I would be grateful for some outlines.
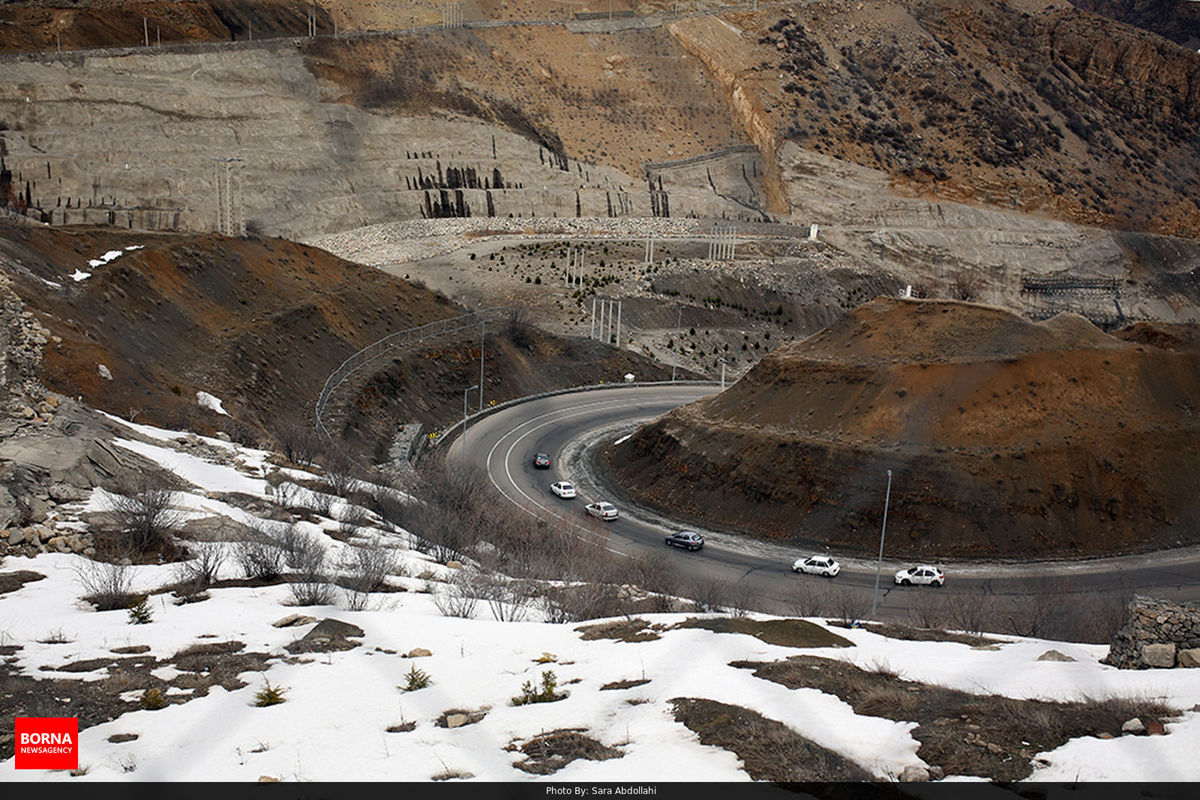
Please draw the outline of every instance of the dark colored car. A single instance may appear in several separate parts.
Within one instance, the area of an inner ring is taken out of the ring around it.
[[[535,468],[542,469],[549,469],[551,464],[549,455],[544,453],[539,453],[535,455],[533,462]]]
[[[681,531],[671,534],[665,538],[665,544],[671,546],[682,547],[692,551],[700,550],[704,545],[703,537],[698,533],[690,531]]]

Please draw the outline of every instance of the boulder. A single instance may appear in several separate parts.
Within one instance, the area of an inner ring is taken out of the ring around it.
[[[57,538],[55,531],[50,528],[42,527],[38,529],[38,535],[40,542],[48,544],[52,539]]]
[[[423,648],[414,648],[407,653],[404,657],[411,658],[428,657],[433,655],[430,650]]]
[[[1124,723],[1121,729],[1123,733],[1133,734],[1136,735],[1144,733],[1146,729],[1145,726],[1139,718],[1132,718]]]
[[[1143,645],[1141,652],[1142,661],[1145,666],[1155,668],[1172,668],[1175,663],[1176,647],[1175,643],[1153,643]]]
[[[98,364],[98,373],[103,380],[113,381],[113,376],[111,372],[107,366],[103,364]]]
[[[9,545],[12,546],[16,546],[22,544],[25,540],[24,530],[20,528],[12,528],[7,532]]]
[[[1182,649],[1177,652],[1177,664],[1179,667],[1190,668],[1200,667],[1200,648],[1194,648],[1190,649]]]
[[[899,781],[907,783],[912,782],[927,782],[930,777],[930,773],[925,767],[916,765],[909,765],[904,768],[899,777]]]
[[[11,524],[19,522],[19,511],[15,500],[5,487],[0,484],[0,529],[4,528]]]
[[[58,502],[68,502],[81,500],[88,496],[86,492],[80,488],[63,483],[56,483],[49,487],[48,492],[49,497]]]
[[[462,563],[456,560],[447,561],[446,566],[449,568],[459,570],[463,569]]]
[[[272,623],[273,627],[279,628],[299,626],[315,622],[317,621],[315,617],[305,615],[297,613],[293,613],[282,618]]]
[[[1165,735],[1165,728],[1162,722],[1155,720],[1149,720],[1146,724],[1146,731],[1147,735]]]
[[[1041,661],[1070,662],[1074,662],[1077,660],[1072,657],[1053,649],[1051,649],[1040,655],[1036,660]]]
[[[334,619],[326,618],[319,623],[303,637],[287,645],[285,649],[294,654],[312,652],[328,652],[348,650],[360,645],[362,643],[349,641],[349,637],[361,637],[365,634],[360,627]]]
[[[459,713],[457,714],[449,714],[446,719],[446,728],[455,728],[463,726],[467,724],[469,720],[468,715]]]

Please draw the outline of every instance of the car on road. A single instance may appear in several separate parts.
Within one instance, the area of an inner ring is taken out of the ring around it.
[[[813,574],[832,578],[840,573],[840,564],[830,556],[814,555],[807,558],[797,559],[792,566],[792,570],[797,573]]]
[[[534,458],[533,463],[534,467],[540,469],[549,469],[551,464],[549,455],[545,453],[537,453]]]
[[[576,489],[570,482],[564,481],[561,481],[550,484],[550,488],[553,493],[560,498],[567,499],[571,499],[576,497]]]
[[[618,516],[618,509],[610,503],[601,501],[592,503],[586,505],[585,509],[587,514],[606,521],[616,520]]]
[[[669,546],[681,547],[693,551],[700,550],[704,545],[704,539],[700,534],[692,531],[680,531],[668,535],[665,539],[665,544]]]
[[[931,585],[942,587],[945,581],[945,576],[941,569],[928,565],[920,565],[898,571],[895,576],[895,583],[903,586],[916,585]]]

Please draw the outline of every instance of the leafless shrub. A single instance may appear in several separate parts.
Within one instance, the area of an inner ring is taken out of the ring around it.
[[[219,571],[225,560],[226,554],[222,545],[217,542],[202,542],[193,547],[193,557],[177,565],[175,569],[175,587],[173,593],[184,602],[195,602],[207,598],[205,591],[217,580]]]
[[[702,613],[718,613],[724,611],[729,603],[732,594],[730,584],[718,578],[712,577],[693,581],[684,591],[687,597],[691,600],[696,611]]]
[[[909,620],[914,626],[930,629],[945,628],[949,623],[949,616],[945,595],[939,592],[921,592],[913,594],[909,606]]]
[[[128,608],[133,601],[132,584],[133,576],[129,565],[117,562],[86,561],[77,565],[75,569],[77,578],[83,591],[82,599],[94,605],[98,611],[104,611]]]
[[[981,634],[989,627],[988,622],[995,617],[992,612],[995,604],[995,598],[981,591],[958,595],[951,605],[950,616],[951,625],[957,629],[968,633]]]
[[[245,577],[252,580],[273,581],[281,575],[284,564],[284,554],[282,548],[261,532],[256,532],[255,538],[234,542],[232,555]]]
[[[984,284],[983,276],[973,270],[965,269],[955,273],[951,281],[952,298],[963,301],[972,301],[976,299]]]
[[[435,606],[443,616],[464,618],[469,619],[473,618],[479,601],[475,588],[464,574],[460,573],[440,591],[434,594],[434,602]]]
[[[405,527],[404,521],[406,516],[408,503],[399,490],[386,486],[377,485],[371,489],[370,508],[388,525],[398,527]]]
[[[801,578],[789,591],[787,598],[791,613],[800,617],[814,617],[826,614],[829,604],[824,588],[820,586],[814,581]]]
[[[286,478],[280,473],[273,473],[267,478],[273,500],[278,507],[285,509],[296,508],[298,498],[303,489],[296,483]]]
[[[330,493],[340,498],[349,498],[358,481],[357,475],[361,471],[354,460],[343,450],[331,442],[321,457],[324,470],[323,483]]]
[[[170,544],[170,533],[182,523],[183,516],[175,506],[177,494],[168,478],[163,473],[141,473],[135,478],[121,482],[108,493],[108,506],[116,519],[124,539],[133,552],[143,554]]]
[[[506,328],[507,333],[512,342],[519,347],[527,348],[533,344],[536,327],[533,323],[532,315],[526,309],[514,309],[509,315]]]
[[[848,587],[839,586],[832,589],[830,593],[830,608],[836,619],[844,625],[850,626],[863,619],[869,610],[869,602],[865,599],[865,595]]]
[[[587,582],[546,588],[542,603],[548,622],[570,623],[632,614],[636,612],[635,603],[624,587],[610,583]]]
[[[291,537],[290,550],[285,547],[285,557],[289,566],[294,570],[290,585],[294,600],[297,605],[326,605],[332,603],[334,594],[331,575],[326,564],[327,549],[321,542],[296,530],[296,526],[288,526]]]
[[[522,586],[509,579],[497,575],[474,571],[464,578],[472,583],[472,593],[486,603],[494,618],[499,621],[520,621],[525,619],[531,600],[527,586]]]
[[[302,465],[310,465],[325,446],[325,440],[304,420],[293,416],[275,424],[273,432],[281,453],[291,462]]]
[[[342,585],[347,594],[348,609],[353,610],[361,610],[365,609],[372,593],[377,592],[386,587],[386,578],[394,572],[396,559],[392,551],[376,542],[352,548],[353,556],[348,565],[348,573],[343,580]]]
[[[372,520],[369,514],[363,507],[356,505],[346,504],[339,515],[339,533],[344,537],[350,537],[357,533],[360,528],[367,527]]]

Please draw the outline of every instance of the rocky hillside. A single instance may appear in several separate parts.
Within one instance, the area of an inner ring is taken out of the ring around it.
[[[98,229],[68,232],[0,222],[0,275],[11,284],[10,305],[25,305],[5,327],[6,382],[27,398],[10,410],[19,415],[27,404],[40,414],[41,386],[126,418],[203,432],[222,430],[251,440],[310,423],[314,404],[327,376],[349,355],[390,333],[466,312],[445,297],[380,271],[338,259],[321,250],[278,239],[132,233]],[[367,370],[338,395],[331,411],[342,433],[340,403],[351,398],[345,432],[353,443],[382,458],[399,421],[441,426],[458,419],[463,387],[478,382],[478,332],[436,341],[381,366],[386,370],[375,380]],[[617,379],[626,372],[655,377],[665,372],[645,358],[592,343],[574,343],[540,334],[531,318],[489,332],[485,397],[498,402],[538,391]],[[198,403],[197,392],[207,392],[223,401],[226,417]]]
[[[739,11],[717,8],[674,20],[653,16],[615,26],[533,25],[403,34],[404,15],[341,0],[330,5],[346,29],[389,25],[401,30],[384,36],[244,42],[234,17],[250,12],[237,4],[164,4],[164,9],[217,20],[195,25],[194,39],[239,37],[239,43],[167,50],[150,48],[85,59],[53,56],[13,59],[0,82],[0,112],[10,184],[0,194],[48,221],[104,223],[159,229],[207,230],[215,219],[212,158],[245,158],[246,216],[264,233],[290,236],[334,231],[385,220],[431,216],[642,216],[665,211],[659,191],[671,195],[668,213],[731,218],[789,214],[799,201],[783,182],[792,160],[785,145],[881,171],[898,194],[963,201],[1101,226],[1194,236],[1198,233],[1200,55],[1159,35],[1063,4],[881,0],[870,5],[824,0],[783,13],[776,7]],[[554,4],[525,2],[514,6],[483,2],[470,15],[494,20],[561,19],[564,10]],[[682,175],[687,184],[671,186],[671,165],[688,158],[752,145],[757,154]],[[51,13],[40,4],[10,3],[5,13]],[[117,142],[89,135],[93,126],[122,128]],[[111,19],[132,12],[140,28],[141,6],[119,4]],[[94,0],[70,13],[102,13]],[[0,42],[14,31],[37,26],[0,26]],[[645,3],[638,13],[662,12],[662,4]]]
[[[1071,0],[1072,5],[1151,31],[1191,49],[1200,48],[1200,5],[1192,0]]]
[[[1191,467],[1200,455],[1200,429],[1193,406],[1200,387],[1200,349],[1193,326],[1152,332],[1147,326],[1115,338],[1068,314],[1036,325],[999,309],[960,303],[879,299],[860,307],[808,340],[781,346],[726,392],[667,414],[609,452],[607,458],[628,492],[639,501],[709,524],[770,538],[827,544],[837,550],[869,552],[880,527],[887,469],[893,470],[888,552],[919,557],[1074,555],[1168,546],[1197,540],[1199,478]]]

